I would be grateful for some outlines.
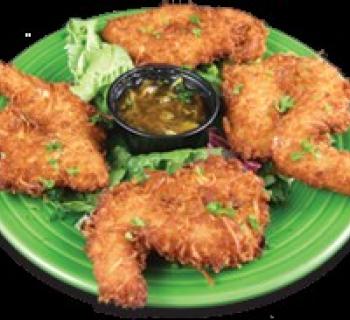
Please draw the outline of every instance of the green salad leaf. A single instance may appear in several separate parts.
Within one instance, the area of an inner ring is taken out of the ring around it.
[[[83,193],[75,192],[71,190],[59,188],[54,188],[47,191],[44,198],[47,203],[53,207],[62,214],[69,214],[73,213],[78,214],[88,214],[92,212],[95,208],[97,204],[98,193]]]
[[[222,81],[220,68],[217,64],[213,63],[211,64],[203,65],[196,69],[196,72],[202,77],[210,83],[211,83],[214,88],[218,91],[220,90],[221,85]]]
[[[81,20],[83,19],[71,19],[66,26],[66,30],[68,34],[66,40],[66,47],[68,58],[68,65],[74,79],[74,84],[71,88],[72,92],[79,96],[83,101],[91,101],[93,98],[97,107],[101,112],[108,113],[105,99],[109,85],[119,76],[134,67],[131,59],[127,52],[119,46],[103,42],[99,36],[98,23],[97,19]]]
[[[128,150],[126,143],[122,138],[117,136],[111,138],[109,149],[110,151],[107,159],[111,167],[110,176],[110,186],[116,185],[125,180],[129,180],[133,179],[137,182],[141,183],[148,178],[145,169],[156,170],[166,170],[170,175],[183,166],[195,161],[207,159],[209,155],[221,155],[223,150],[219,148],[213,149],[208,149],[204,148],[196,149],[183,149],[167,152],[161,152],[138,155],[132,155]],[[53,187],[52,189],[46,191],[44,200],[62,215],[76,213],[74,214],[85,215],[90,214],[96,207],[98,199],[99,193],[81,193],[66,189]]]
[[[127,169],[128,167],[127,177],[130,178],[138,174],[143,174],[144,169],[159,170],[164,170],[171,174],[172,174],[179,169],[188,164],[194,162],[207,159],[209,155],[222,155],[222,149],[212,149],[202,148],[200,149],[182,149],[173,151],[158,153],[159,152],[142,155],[134,156],[129,159]]]
[[[107,157],[109,163],[111,168],[109,179],[110,179],[110,185],[113,186],[118,184],[122,181],[126,174],[127,170],[127,166],[129,159],[133,156],[129,152],[126,144],[124,140],[120,137],[113,137],[113,136],[109,138],[111,142],[107,149],[109,150]]]
[[[270,194],[271,198],[271,204],[280,204],[285,203],[288,199],[294,179],[286,177],[278,173],[275,167],[272,162],[267,162],[269,163],[265,163],[258,173],[265,181],[265,187]]]
[[[135,155],[131,155],[123,144],[118,144],[112,148],[109,155],[109,159],[111,166],[110,182],[112,186],[116,185],[123,180],[129,180],[134,179],[138,182],[141,182],[147,179],[147,175],[145,173],[145,169],[154,170],[164,170],[171,174],[172,174],[177,170],[190,163],[201,160],[207,159],[209,155],[222,155],[222,148],[209,149],[205,148],[193,149],[183,149],[166,152],[158,152],[147,154]]]

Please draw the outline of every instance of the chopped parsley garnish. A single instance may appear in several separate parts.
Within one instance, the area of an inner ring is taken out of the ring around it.
[[[54,140],[50,141],[50,142],[46,144],[46,150],[49,152],[54,152],[62,149],[63,147],[62,143],[59,141],[57,140]]]
[[[241,92],[244,86],[243,84],[238,84],[233,88],[232,93],[234,95],[239,95]]]
[[[45,189],[45,190],[49,190],[53,188],[54,188],[55,184],[55,182],[53,180],[49,179],[40,178],[40,181]]]
[[[124,238],[128,241],[133,241],[134,239],[134,237],[132,233],[133,232],[127,231],[124,236]]]
[[[49,159],[48,162],[51,167],[56,170],[60,169],[59,168],[58,161],[58,159]]]
[[[189,20],[191,23],[196,25],[200,25],[201,21],[200,17],[197,15],[191,15],[189,18]]]
[[[183,82],[183,79],[181,78],[177,78],[172,85],[175,89],[176,97],[179,101],[185,104],[191,104],[193,99],[194,93],[194,91],[187,88]]]
[[[327,103],[324,105],[324,110],[328,113],[332,113],[333,111],[333,106],[331,104]]]
[[[232,217],[234,216],[236,212],[233,208],[229,207],[225,207],[218,201],[212,201],[207,204],[206,209],[211,213],[218,216],[225,216]]]
[[[266,74],[270,77],[272,77],[274,74],[273,70],[269,69],[266,71]]]
[[[301,146],[304,151],[308,153],[313,153],[315,151],[315,147],[311,142],[310,140],[306,139],[305,139],[301,142]]]
[[[135,216],[137,217],[135,217],[131,220],[131,224],[134,226],[142,228],[143,226],[144,228],[146,224],[144,220],[139,217]]]
[[[196,38],[200,38],[202,34],[202,29],[198,28],[194,28],[193,27],[192,32]]]
[[[293,108],[295,103],[293,98],[290,96],[286,95],[281,97],[277,106],[278,111],[281,113],[285,113],[291,109]]]
[[[176,89],[179,85],[183,85],[184,79],[181,77],[179,77],[175,79],[171,85],[171,88],[175,88]]]
[[[202,176],[201,177],[205,175],[205,171],[203,167],[197,166],[195,168],[195,172],[198,176]]]
[[[0,160],[6,159],[6,153],[4,152],[0,152]]]
[[[306,139],[301,142],[301,146],[303,150],[305,153],[309,153],[313,155],[314,157],[314,158],[318,159],[320,156],[320,152],[318,148],[313,144],[312,143],[309,139]]]
[[[295,152],[291,153],[290,157],[292,161],[298,161],[302,159],[304,155],[304,152],[298,151],[299,152]]]
[[[80,173],[80,169],[77,167],[69,167],[71,168],[67,168],[66,171],[68,174],[68,175],[72,176],[76,176]]]
[[[260,224],[255,215],[249,215],[248,217],[248,221],[249,225],[254,229],[252,230],[258,231],[260,228]]]
[[[160,34],[162,33],[158,31],[154,31],[152,34],[156,39],[160,39],[162,34]]]
[[[143,27],[139,28],[139,31],[144,34],[148,34],[155,37],[155,38],[159,39],[161,36],[161,32],[160,32],[156,30],[151,26],[145,26],[147,27]]]
[[[218,213],[216,212],[222,208],[222,204],[220,202],[214,201],[213,202],[209,202],[207,205],[207,210],[208,210],[213,213]]]
[[[139,30],[141,33],[148,34],[152,33],[154,30],[155,29],[151,26],[143,26],[145,27],[140,27]]]
[[[296,161],[298,161],[302,159],[306,154],[310,154],[314,156],[314,158],[318,159],[320,156],[320,152],[318,148],[308,139],[304,139],[300,144],[302,150],[301,151],[293,152],[291,155],[291,160]]]
[[[199,184],[203,184],[209,181],[210,180],[206,177],[205,176],[205,172],[204,168],[200,166],[196,166],[194,169],[194,171],[197,176],[196,178]]]

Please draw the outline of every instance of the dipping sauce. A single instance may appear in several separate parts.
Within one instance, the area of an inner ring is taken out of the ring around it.
[[[117,112],[120,119],[132,127],[147,133],[162,135],[174,135],[195,129],[204,123],[207,117],[206,110],[203,100],[198,91],[186,87],[183,78],[180,77],[173,81],[169,80],[155,80],[145,79],[138,87],[129,89],[124,94],[120,102]]]

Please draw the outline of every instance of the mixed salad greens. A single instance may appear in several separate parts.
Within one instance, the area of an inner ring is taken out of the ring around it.
[[[67,24],[66,28],[67,32],[66,47],[68,58],[68,65],[74,80],[71,90],[82,99],[95,105],[100,113],[90,121],[95,122],[108,122],[108,109],[106,101],[106,97],[109,86],[120,75],[133,68],[133,63],[127,52],[121,47],[103,42],[98,34],[100,30],[96,19],[83,20],[79,19],[72,19]],[[237,156],[230,151],[227,142],[218,129],[213,129],[209,134],[208,146],[197,149],[182,149],[173,151],[134,155],[129,152],[128,147],[124,140],[114,134],[114,130],[109,130],[109,136],[107,142],[107,160],[111,169],[110,174],[110,186],[114,186],[125,180],[133,180],[137,183],[142,183],[147,177],[145,170],[165,170],[172,175],[176,170],[192,162],[207,159],[209,155],[223,155],[227,157]],[[45,199],[50,204],[62,214],[75,213],[81,215],[91,213],[96,206],[99,193],[79,193],[64,189],[53,188],[48,190]],[[247,170],[252,170],[264,178],[267,190],[271,193],[271,200],[273,204],[286,202],[293,181],[277,173],[272,163],[261,164],[254,161],[243,162]],[[213,85],[216,90],[220,90],[221,80],[221,64],[202,65],[195,71]],[[113,122],[109,122],[108,128],[113,128]]]
[[[137,182],[141,182],[148,178],[144,169],[153,170],[164,170],[171,174],[172,174],[177,170],[190,163],[200,160],[206,160],[211,155],[222,155],[223,149],[219,148],[211,149],[206,148],[190,149],[182,149],[166,152],[157,152],[148,154],[132,155],[129,153],[125,143],[121,142],[112,147],[108,158],[112,168],[110,175],[110,185],[112,186],[116,185],[125,180],[134,180]]]
[[[108,113],[108,108],[105,99],[110,85],[117,77],[134,67],[131,59],[127,52],[119,46],[103,42],[99,36],[98,19],[83,20],[79,19],[71,19],[66,26],[66,30],[68,34],[65,47],[68,55],[68,65],[74,80],[74,84],[71,88],[72,92],[79,96],[83,100],[87,102],[92,100],[97,109],[103,113]]]
[[[223,149],[219,148],[214,148],[182,149],[173,151],[147,154],[133,155],[129,152],[126,144],[121,137],[115,138],[112,134],[107,144],[109,144],[107,159],[111,168],[110,175],[110,187],[117,185],[122,181],[132,180],[139,184],[148,178],[145,170],[166,170],[169,174],[173,174],[176,170],[190,163],[200,160],[205,160],[211,155],[222,155]],[[80,193],[72,191],[68,189],[56,188],[52,188],[46,192],[45,198],[47,202],[62,214],[69,213],[86,214],[92,212],[96,206],[99,193]]]

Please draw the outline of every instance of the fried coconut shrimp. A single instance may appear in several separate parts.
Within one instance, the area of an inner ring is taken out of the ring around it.
[[[221,157],[210,157],[209,159],[179,170],[172,175],[159,171],[148,172],[149,179],[142,184],[126,182],[105,193],[101,200],[98,208],[85,227],[87,238],[87,252],[93,263],[95,275],[99,286],[100,300],[104,302],[113,302],[124,307],[140,307],[145,305],[147,298],[147,286],[142,273],[149,250],[154,250],[169,261],[176,261],[182,264],[190,265],[201,271],[208,267],[217,272],[226,267],[236,267],[248,262],[260,255],[264,242],[264,231],[269,219],[268,200],[263,181],[251,172],[244,169],[238,160],[225,160]]]
[[[89,122],[89,117],[94,114],[94,109],[80,100],[69,91],[68,85],[62,83],[50,84],[32,76],[22,74],[12,66],[0,63],[0,92],[9,98],[9,105],[0,114],[0,188],[23,192],[33,195],[40,195],[46,188],[51,188],[55,185],[61,187],[69,187],[78,191],[92,191],[107,185],[108,181],[108,172],[100,146],[104,139],[104,132]]]
[[[203,63],[209,63],[216,59],[228,57],[238,62],[253,60],[261,56],[265,50],[265,42],[267,35],[267,30],[262,21],[244,12],[229,8],[214,8],[191,5],[165,5],[158,8],[130,16],[113,19],[109,22],[103,31],[102,36],[107,42],[118,44],[126,48],[137,65],[149,63],[166,63],[180,66],[184,65],[194,67]]]
[[[346,131],[350,124],[350,112],[349,108],[350,96],[349,83],[342,76],[336,68],[320,58],[314,57],[300,57],[279,54],[258,63],[244,66],[226,66],[224,70],[224,93],[227,106],[227,112],[224,121],[224,128],[232,148],[244,158],[253,158],[268,159],[272,157],[278,168],[282,173],[299,179],[313,186],[321,188],[327,188],[350,195],[350,178],[345,174],[347,165],[350,161],[349,153],[337,150],[330,146],[329,133]]]
[[[350,163],[350,152],[338,150],[331,146],[331,138],[329,133],[339,133],[344,132],[350,127],[350,111],[349,107],[350,97],[350,84],[334,69],[324,64],[322,69],[319,64],[308,64],[307,69],[298,71],[306,78],[299,80],[300,85],[311,83],[319,80],[320,86],[319,90],[310,91],[308,96],[304,95],[297,99],[295,108],[280,121],[275,132],[272,148],[273,158],[279,171],[284,174],[297,178],[312,186],[319,188],[325,188],[348,195],[350,195],[350,177],[349,173]],[[298,96],[299,91],[291,92]]]
[[[271,157],[271,146],[275,127],[280,118],[280,115],[276,107],[283,94],[274,76],[271,60],[267,59],[261,63],[256,63],[248,65],[225,65],[223,69],[223,90],[226,106],[226,114],[223,120],[223,125],[229,144],[235,152],[239,153],[242,158],[247,159],[267,159]]]

